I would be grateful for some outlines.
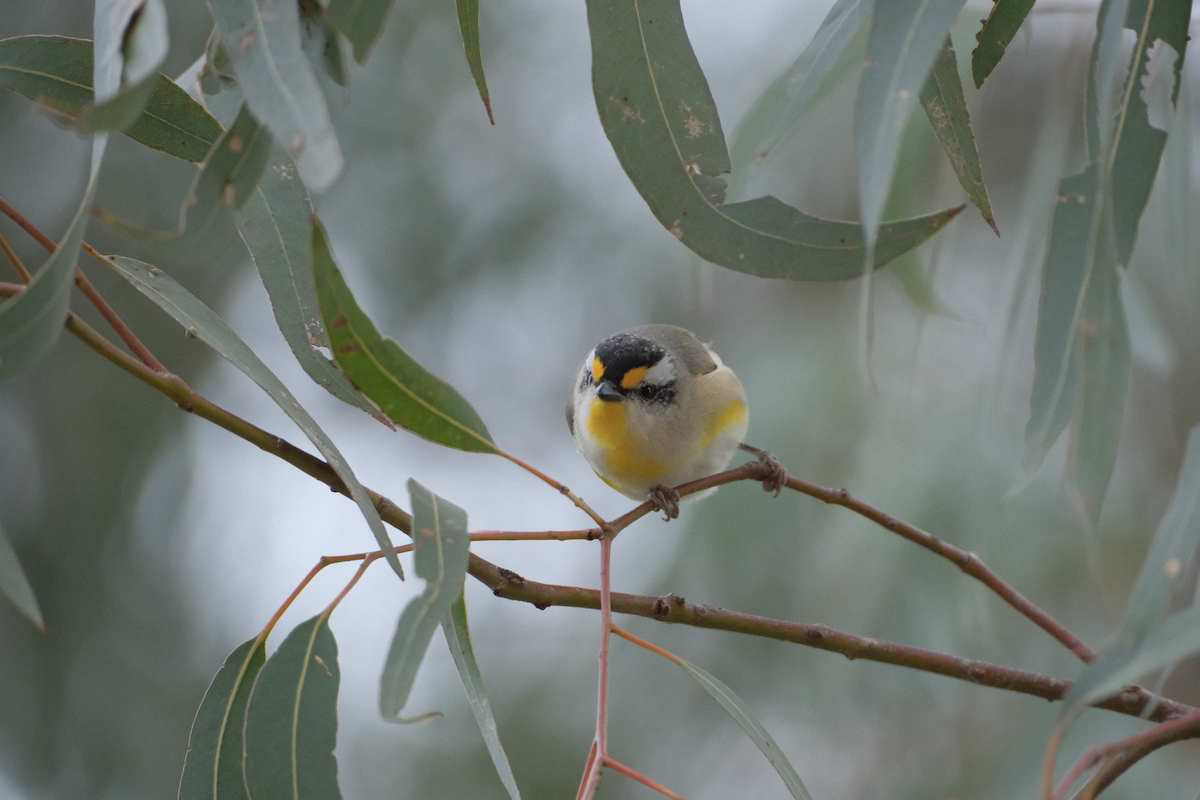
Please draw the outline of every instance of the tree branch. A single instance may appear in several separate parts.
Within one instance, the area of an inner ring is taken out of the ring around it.
[[[862,659],[905,666],[981,685],[1035,696],[1051,701],[1061,700],[1073,685],[1070,680],[953,656],[896,643],[839,632],[824,625],[783,621],[690,602],[676,595],[652,596],[612,593],[612,611],[661,621],[770,638],[842,654],[851,660]],[[598,609],[600,605],[599,591],[584,588],[537,583],[470,554],[469,573],[491,589],[496,597],[530,603],[540,609],[556,606]],[[1152,704],[1157,704],[1148,719],[1161,722],[1197,711],[1186,704],[1155,697],[1142,687],[1128,687],[1121,693],[1095,704],[1099,708],[1138,717]]]

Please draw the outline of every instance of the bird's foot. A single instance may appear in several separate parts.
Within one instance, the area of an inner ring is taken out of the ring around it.
[[[759,462],[767,473],[761,480],[764,491],[772,492],[777,498],[787,482],[787,473],[779,459],[768,451],[744,444],[740,444],[741,449],[757,456]]]
[[[665,513],[665,520],[670,520],[678,517],[680,496],[678,492],[674,489],[663,485],[659,485],[651,489],[647,494],[647,498],[654,506],[654,510]]]

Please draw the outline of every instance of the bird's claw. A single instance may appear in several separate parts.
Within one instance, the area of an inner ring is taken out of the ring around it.
[[[674,489],[663,485],[659,485],[650,490],[647,494],[647,498],[653,505],[655,510],[663,512],[667,521],[679,517],[679,508],[680,494]]]

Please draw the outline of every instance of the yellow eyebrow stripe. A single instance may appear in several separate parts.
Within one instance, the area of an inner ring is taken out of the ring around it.
[[[604,373],[604,366],[598,357],[594,357],[591,368],[593,380],[598,383],[601,381]]]
[[[621,380],[621,387],[625,389],[632,388],[641,382],[647,370],[646,366],[638,366],[627,371]]]

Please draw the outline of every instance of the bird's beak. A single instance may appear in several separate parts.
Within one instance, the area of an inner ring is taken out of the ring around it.
[[[603,401],[614,402],[623,400],[624,396],[619,390],[610,380],[603,380],[597,385],[596,392],[597,396]]]

